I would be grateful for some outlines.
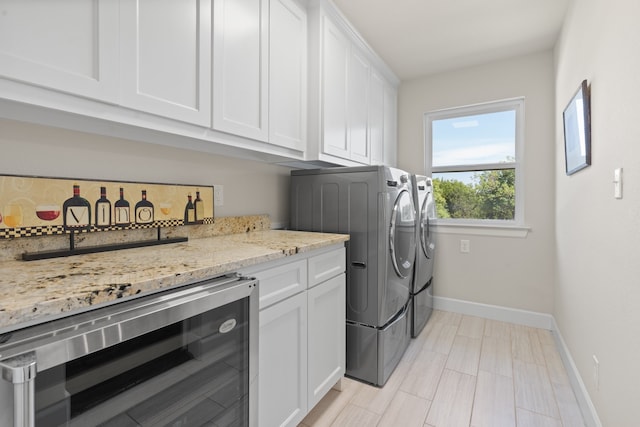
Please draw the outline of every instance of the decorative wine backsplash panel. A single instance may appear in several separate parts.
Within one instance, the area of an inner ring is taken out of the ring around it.
[[[213,195],[213,186],[199,186],[86,180],[0,175],[0,238],[26,237],[81,232],[176,226],[192,224],[212,224],[214,220]]]

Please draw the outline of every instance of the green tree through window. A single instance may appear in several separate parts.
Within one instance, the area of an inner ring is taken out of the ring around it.
[[[450,180],[439,178],[434,178],[434,198],[436,205],[438,218],[474,218],[508,220],[513,220],[515,213],[515,169],[504,169],[479,172],[474,174],[473,183],[466,183],[456,180]]]

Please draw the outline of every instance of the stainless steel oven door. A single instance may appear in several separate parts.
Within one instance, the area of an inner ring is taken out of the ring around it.
[[[231,425],[257,426],[258,336],[258,300],[256,280],[234,276],[225,276],[126,301],[46,323],[0,335],[0,426],[57,426]]]

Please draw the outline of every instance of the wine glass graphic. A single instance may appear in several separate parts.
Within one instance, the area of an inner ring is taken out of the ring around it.
[[[22,207],[17,204],[10,204],[5,207],[4,212],[4,219],[3,217],[4,222],[8,227],[13,228],[18,227],[22,224],[23,220],[23,216]]]
[[[58,218],[60,214],[60,206],[52,204],[46,205],[40,205],[36,206],[36,216],[40,219],[46,221],[52,221]]]

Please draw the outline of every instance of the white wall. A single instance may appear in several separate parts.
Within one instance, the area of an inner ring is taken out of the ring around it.
[[[437,249],[434,275],[435,295],[546,313],[551,313],[553,308],[554,258],[553,232],[554,176],[551,169],[554,164],[554,130],[553,54],[549,51],[426,77],[402,83],[399,94],[399,140],[398,167],[413,172],[424,172],[423,114],[433,110],[525,96],[525,145],[524,162],[525,184],[525,222],[531,229],[526,238],[437,233]],[[459,253],[459,239],[470,239],[471,252],[466,254]]]
[[[640,95],[640,24],[640,3],[636,0],[577,0],[569,12],[556,52],[556,91],[555,114],[556,119],[556,233],[557,271],[554,316],[604,426],[639,426],[640,414],[640,304],[640,251],[637,243],[640,238],[640,130],[638,112],[638,102]],[[591,87],[592,127],[592,165],[572,176],[565,176],[561,114],[564,108],[581,81],[587,78]],[[623,200],[613,198],[613,170],[618,167],[623,167]],[[599,389],[593,384],[593,354],[600,360]]]
[[[0,120],[0,173],[78,178],[109,179],[113,180],[187,184],[222,185],[224,189],[224,206],[215,207],[215,217],[257,214],[270,214],[272,224],[288,225],[289,169],[260,162],[225,157],[151,144],[5,120]]]

